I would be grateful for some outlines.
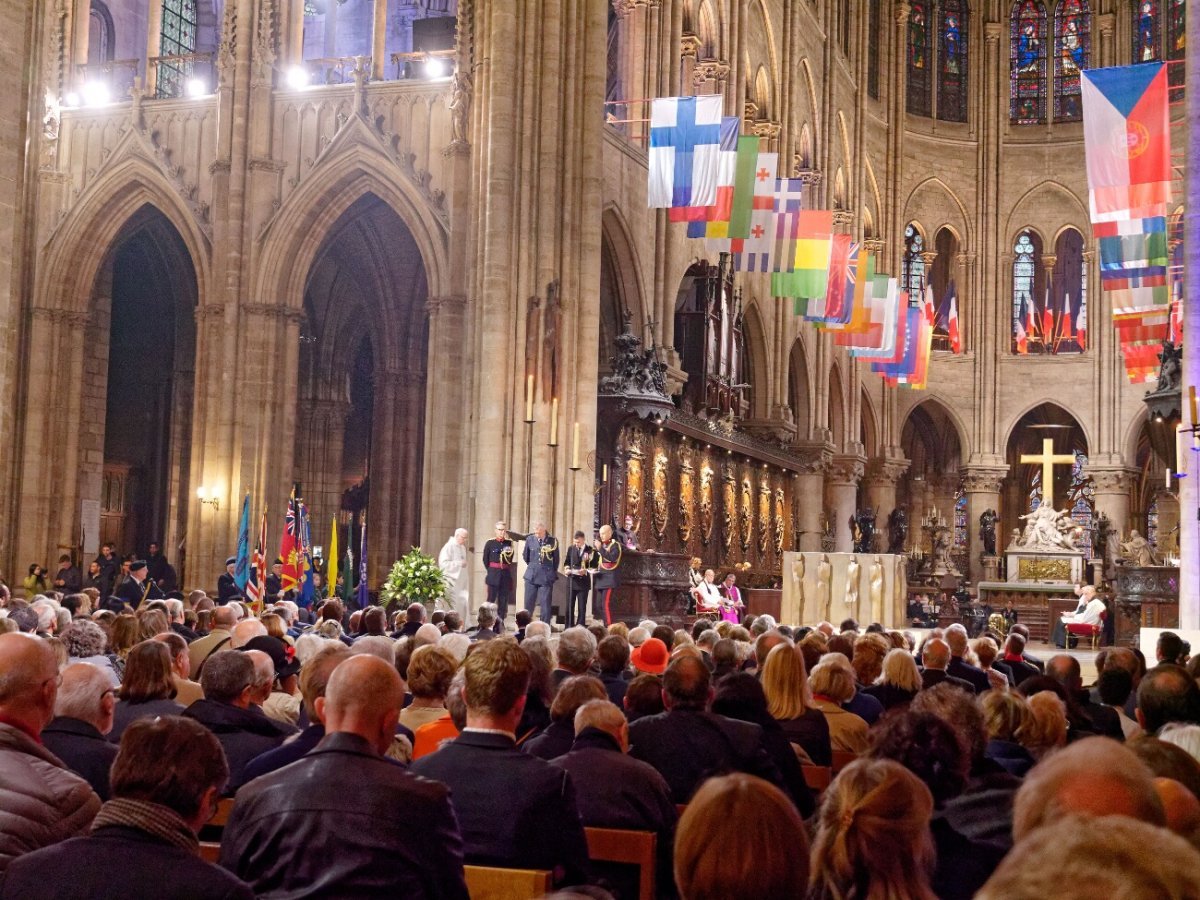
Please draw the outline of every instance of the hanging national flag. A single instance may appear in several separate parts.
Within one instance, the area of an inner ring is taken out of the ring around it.
[[[358,582],[356,596],[356,602],[358,609],[365,609],[370,605],[369,598],[367,572],[367,528],[366,517],[364,511],[361,522],[361,537],[359,563]]]
[[[904,374],[896,376],[896,382],[915,390],[924,390],[927,386],[928,372],[934,326],[932,322],[922,319],[919,324],[919,330],[916,340],[916,358],[912,372],[908,374]]]
[[[280,557],[282,561],[281,588],[283,592],[299,590],[303,570],[301,546],[301,525],[294,487],[289,497],[280,549]]]
[[[1023,314],[1017,318],[1015,326],[1015,333],[1017,353],[1024,355],[1028,353],[1028,335],[1022,322]]]
[[[794,254],[791,267],[786,274],[773,275],[772,288],[774,296],[821,300],[825,296],[832,249],[833,220],[831,210],[801,210],[795,218]],[[804,315],[804,304],[798,304],[797,314]]]
[[[889,309],[894,308],[885,324],[882,345],[876,348],[869,348],[851,352],[857,357],[869,360],[873,366],[894,366],[901,362],[907,352],[907,344],[916,338],[915,333],[910,334],[912,322],[908,313],[915,312],[920,320],[924,320],[924,312],[920,306],[910,306],[908,293],[899,289],[898,280],[889,277],[885,292]],[[880,293],[880,286],[876,285],[876,294]]]
[[[948,296],[947,300],[948,308],[947,322],[951,349],[954,354],[960,354],[962,349],[955,283],[951,281],[948,287]]]
[[[719,94],[699,97],[656,98],[652,101],[648,177],[648,208],[707,206],[715,204],[719,165],[723,98]]]
[[[757,163],[754,173],[750,218],[746,237],[740,238],[732,234],[729,249],[733,256],[733,266],[735,271],[769,272],[770,258],[775,236],[773,219],[776,194],[775,190],[778,153],[761,153],[757,154]],[[738,207],[738,199],[735,194],[734,206]]]
[[[1053,343],[1054,333],[1054,314],[1052,310],[1052,304],[1049,286],[1047,287],[1045,297],[1042,315],[1041,332],[1044,345],[1049,349]]]
[[[1081,304],[1076,330],[1076,339],[1081,351],[1086,350],[1087,315],[1086,304]]]
[[[926,321],[933,325],[936,321],[935,305],[931,283],[926,282],[923,292],[922,301],[922,310]]]
[[[831,321],[826,323],[826,328],[837,333],[861,334],[867,332],[870,326],[873,304],[873,294],[876,263],[873,252],[859,244],[852,244],[850,256],[847,263],[847,307],[843,321]]]
[[[327,571],[326,588],[327,586],[326,596],[331,599],[337,596],[337,583],[339,560],[337,549],[337,539],[338,529],[337,518],[335,515],[332,521],[330,543],[328,554],[329,564]]]
[[[847,294],[847,275],[852,247],[850,235],[832,235],[831,253],[824,301],[810,301],[807,317],[821,325],[828,324],[841,324],[848,321],[852,296]]]
[[[730,216],[736,168],[740,118],[731,116],[722,118],[721,122],[716,201],[713,205],[673,208],[668,212],[669,220],[675,222],[684,221],[688,223],[688,238],[703,238],[707,236],[710,223],[727,222]],[[713,238],[717,234],[714,225]]]
[[[260,531],[254,552],[252,556],[249,577],[244,593],[248,600],[252,605],[262,601],[265,590],[267,567],[266,555],[267,525],[267,513],[263,512],[260,522]]]
[[[347,525],[346,550],[342,590],[340,595],[346,609],[351,608],[354,594],[354,578],[355,568],[353,563],[352,542],[353,516]]]
[[[1082,93],[1085,145],[1091,214],[1093,223],[1162,215],[1171,200],[1172,169],[1168,111],[1168,79],[1166,66],[1160,62],[1082,71]]]
[[[900,291],[898,280],[885,274],[876,274],[871,293],[871,320],[868,328],[862,332],[835,332],[835,343],[848,348],[851,355],[871,360],[887,361],[893,358],[897,349],[897,342],[903,342],[904,310],[907,306],[907,293]]]
[[[871,370],[894,383],[901,377],[908,377],[915,370],[918,346],[924,315],[920,307],[906,306],[901,311],[896,353],[888,360],[872,361]]]
[[[249,574],[250,556],[249,537],[250,495],[248,491],[244,498],[238,529],[237,548],[235,568],[233,577],[240,593],[244,596]]]
[[[795,247],[799,217],[803,209],[803,182],[799,179],[777,179],[776,183],[773,212],[775,227],[775,240],[771,255],[772,287],[773,296],[780,297],[785,295],[776,290],[778,274],[791,273],[794,269]]]
[[[1072,311],[1069,293],[1064,296],[1064,305],[1060,324],[1059,337],[1063,340],[1071,340],[1075,337],[1072,322]]]

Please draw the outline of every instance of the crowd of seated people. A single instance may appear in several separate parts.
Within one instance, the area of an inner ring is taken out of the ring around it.
[[[95,596],[45,593],[22,599],[0,596],[0,898],[467,897],[470,867],[545,871],[556,889],[583,888],[592,896],[636,897],[637,884],[589,851],[589,828],[654,833],[658,896],[686,898],[1011,898],[1200,895],[1200,692],[1195,664],[1168,633],[1151,665],[1129,648],[1107,648],[1096,658],[1097,680],[1085,685],[1077,658],[1063,654],[1037,660],[1018,624],[1003,641],[986,635],[971,642],[960,626],[914,635],[855,623],[788,626],[762,615],[737,622],[700,617],[684,630],[649,621],[553,631],[540,621],[519,621],[517,634],[499,627],[487,605],[473,623],[418,607],[348,611],[339,600],[326,601],[310,613],[283,601],[256,615],[237,599],[221,604],[201,593],[120,609],[95,609]],[[204,835],[220,838],[208,861],[201,852]],[[204,830],[219,808],[224,830]]]

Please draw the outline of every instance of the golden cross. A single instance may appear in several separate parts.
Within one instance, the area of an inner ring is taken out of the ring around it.
[[[1074,465],[1076,459],[1073,454],[1053,454],[1053,439],[1044,437],[1042,454],[1021,454],[1020,463],[1042,463],[1042,504],[1054,508],[1053,481],[1053,469],[1056,464],[1069,464]]]

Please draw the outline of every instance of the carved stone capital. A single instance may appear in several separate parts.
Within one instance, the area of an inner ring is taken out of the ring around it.
[[[877,487],[893,487],[908,469],[910,464],[907,459],[879,457],[869,460],[866,466],[864,479],[866,486]]]
[[[854,217],[851,211],[839,209],[835,209],[832,214],[832,221],[835,229],[840,233],[848,233],[849,228],[852,226]]]
[[[963,472],[963,488],[965,493],[988,493],[995,494],[1000,491],[1001,485],[1008,472],[1008,467],[982,467],[974,466],[966,468]]]
[[[717,59],[704,59],[698,61],[692,71],[693,87],[701,87],[711,82],[720,84],[728,77],[730,70],[728,62]]]
[[[425,309],[432,318],[436,318],[440,313],[454,314],[461,313],[465,310],[467,303],[467,297],[460,295],[447,295],[438,297],[430,297],[426,300]]]
[[[223,304],[204,304],[196,307],[194,314],[195,320],[198,325],[202,325],[210,319],[221,319],[224,315],[224,308]]]
[[[1133,487],[1139,474],[1137,470],[1119,466],[1097,466],[1087,465],[1085,474],[1092,478],[1097,493],[1128,493]]]
[[[833,485],[857,484],[864,474],[866,461],[863,457],[851,455],[839,455],[832,458],[829,468],[828,479]]]
[[[241,313],[252,316],[257,316],[271,320],[286,319],[293,310],[285,305],[273,304],[262,304],[251,303],[247,304],[243,304],[240,308]]]
[[[1115,27],[1115,15],[1112,13],[1102,13],[1094,15],[1094,26],[1099,34],[1103,37],[1109,37],[1113,34]]]
[[[823,173],[815,169],[800,169],[795,172],[795,177],[799,179],[803,184],[814,187],[820,184],[823,179]]]
[[[872,239],[867,239],[862,242],[863,247],[872,253],[878,256],[883,252],[885,245],[885,240],[878,238],[870,238]]]
[[[684,32],[681,36],[680,43],[680,49],[681,57],[695,59],[698,57],[699,51],[703,45],[697,34]]]
[[[904,26],[908,23],[911,11],[911,6],[906,2],[897,2],[894,8],[894,20],[896,25],[900,26]]]
[[[782,130],[782,126],[780,122],[772,120],[758,120],[751,123],[750,128],[750,133],[763,139],[772,140],[777,139]]]
[[[999,42],[1002,34],[1002,27],[1000,23],[996,22],[987,22],[984,27],[985,41],[994,44]]]
[[[54,325],[75,328],[85,327],[90,322],[90,314],[85,310],[36,306],[31,311],[34,319],[50,323]]]
[[[927,270],[932,267],[938,255],[937,251],[927,250],[920,254]]]

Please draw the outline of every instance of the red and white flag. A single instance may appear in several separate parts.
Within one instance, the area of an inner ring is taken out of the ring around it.
[[[949,288],[947,323],[952,352],[960,355],[962,348],[956,293],[954,285],[952,281]]]

